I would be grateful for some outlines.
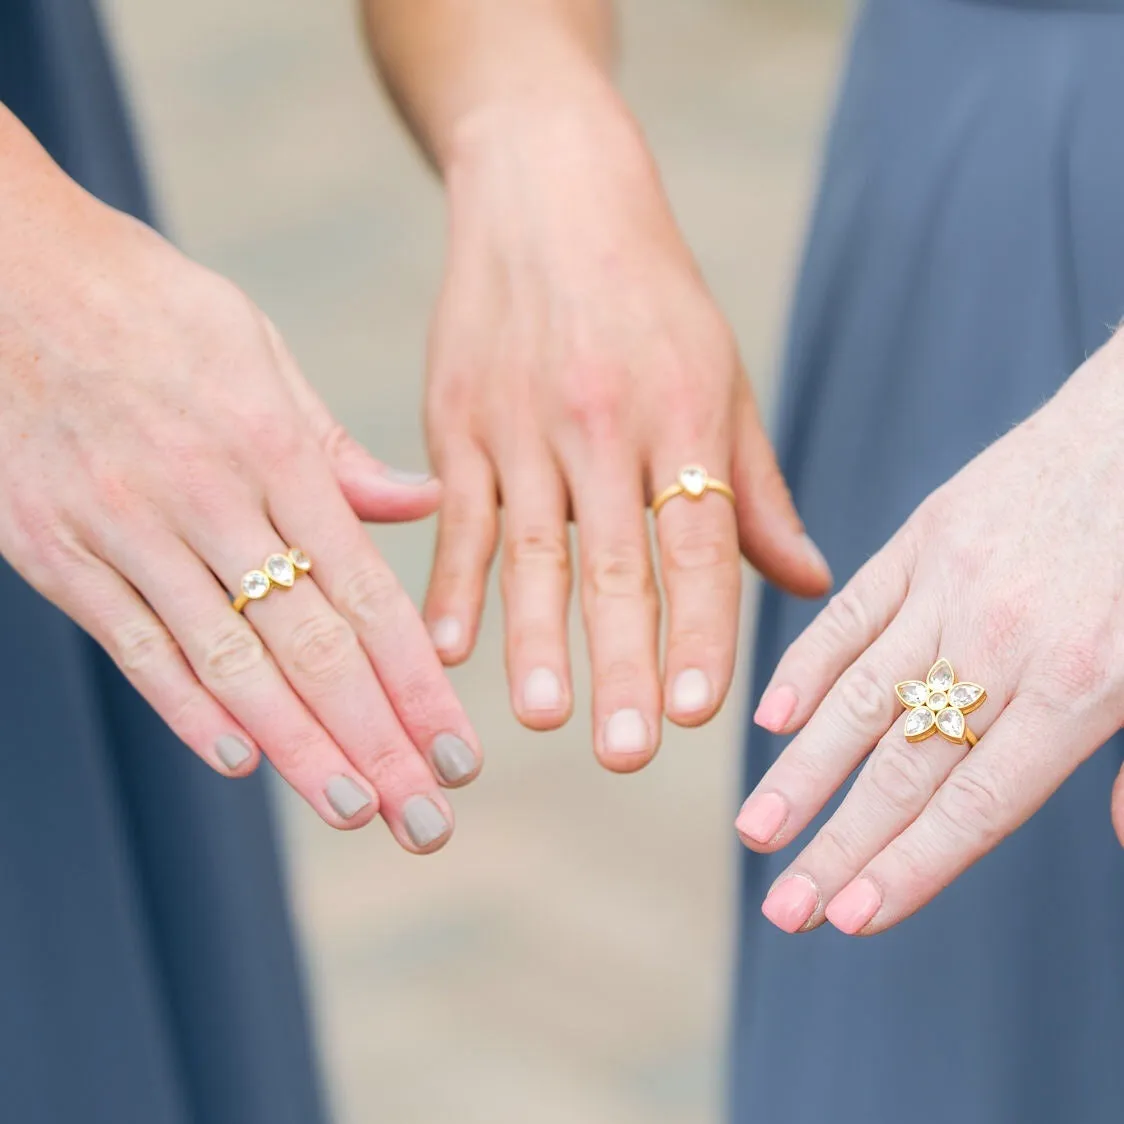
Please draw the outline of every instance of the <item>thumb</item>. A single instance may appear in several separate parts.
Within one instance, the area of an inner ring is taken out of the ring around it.
[[[1112,819],[1117,836],[1124,847],[1124,766],[1122,766],[1113,788],[1111,807]]]
[[[358,517],[365,522],[401,522],[424,518],[433,514],[440,505],[442,492],[441,483],[427,473],[395,469],[376,459],[338,423],[329,429],[324,445],[343,494]]]
[[[740,547],[744,556],[767,580],[792,593],[807,597],[819,597],[828,592],[832,583],[831,572],[821,553],[805,532],[767,434],[764,430],[748,380],[743,380],[736,411],[734,479]]]

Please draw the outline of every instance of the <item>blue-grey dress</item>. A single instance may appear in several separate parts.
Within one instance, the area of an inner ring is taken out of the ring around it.
[[[316,1124],[323,1119],[263,779],[224,781],[177,742],[95,645],[0,562],[0,1121],[10,1124]],[[0,99],[24,121],[70,174],[108,202],[143,217],[149,213],[118,94],[88,0],[0,0]]]
[[[860,12],[831,136],[790,336],[780,434],[783,463],[810,531],[844,581],[888,538],[926,494],[1047,398],[1124,317],[1124,1],[870,0]],[[913,919],[874,940],[848,939],[829,927],[795,938],[775,931],[757,912],[766,889],[795,852],[744,859],[735,1030],[731,1055],[732,1117],[736,1124],[1116,1124],[1124,1120],[1124,854],[1110,827],[1109,794],[1124,752],[1118,736],[1077,773],[1035,818]],[[760,618],[754,689],[757,698],[779,656],[819,607],[768,593]],[[780,740],[753,731],[748,742],[748,791],[781,749]]]

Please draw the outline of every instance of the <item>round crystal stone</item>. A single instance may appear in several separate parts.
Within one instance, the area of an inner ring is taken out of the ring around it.
[[[947,696],[941,692],[935,692],[929,697],[927,705],[934,712],[942,711],[948,704]]]
[[[278,554],[274,554],[267,559],[265,565],[266,572],[271,580],[278,585],[287,587],[292,586],[295,578],[294,565],[288,557]]]
[[[300,548],[294,548],[289,552],[289,557],[296,569],[303,571],[309,571],[312,564],[310,559]]]
[[[253,600],[261,599],[269,592],[270,586],[269,576],[261,570],[253,570],[244,575],[241,584],[242,591],[249,598]]]
[[[941,732],[954,739],[958,740],[963,738],[965,730],[965,720],[961,712],[953,708],[949,708],[942,711],[937,717],[937,725]]]
[[[972,705],[982,696],[983,689],[976,684],[962,683],[956,685],[950,693],[949,697],[951,705],[962,708]]]
[[[934,720],[934,713],[926,707],[922,706],[910,712],[906,719],[905,728],[906,735],[912,737],[922,734],[933,726]]]
[[[692,497],[701,497],[705,491],[708,478],[704,468],[692,466],[683,469],[680,474],[679,481],[685,492]]]

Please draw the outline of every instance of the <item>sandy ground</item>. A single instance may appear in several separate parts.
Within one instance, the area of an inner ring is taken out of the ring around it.
[[[618,778],[600,772],[590,753],[587,674],[578,660],[578,715],[561,734],[530,736],[511,719],[501,669],[500,612],[492,598],[477,656],[453,676],[488,748],[488,769],[474,788],[456,796],[459,832],[444,853],[422,861],[399,853],[378,824],[361,834],[335,835],[287,795],[282,797],[294,885],[329,1084],[341,1124],[705,1124],[718,1119],[732,915],[733,813],[739,798],[737,704],[702,732],[669,731],[657,764],[638,777]],[[334,409],[382,458],[412,468],[426,463],[418,425],[424,332],[441,265],[443,228],[440,189],[421,167],[369,78],[348,0],[108,0],[169,226],[187,250],[238,280],[273,317]],[[738,334],[766,404],[841,39],[839,6],[810,0],[632,0],[624,4],[625,84],[660,158],[677,212]],[[434,528],[379,530],[377,540],[416,598],[423,593]]]

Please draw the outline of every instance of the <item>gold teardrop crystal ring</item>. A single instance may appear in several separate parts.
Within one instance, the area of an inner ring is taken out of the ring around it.
[[[657,515],[662,507],[672,498],[682,495],[694,501],[701,499],[708,491],[716,492],[726,497],[731,503],[735,503],[735,495],[731,487],[726,483],[710,476],[704,467],[697,465],[689,465],[680,469],[675,483],[667,487],[654,497],[651,504],[653,515]]]
[[[908,742],[921,742],[937,732],[952,743],[965,743],[974,748],[978,739],[967,725],[965,715],[979,708],[987,699],[986,690],[975,682],[956,682],[955,674],[948,660],[940,658],[931,668],[925,681],[909,680],[896,684],[895,691],[898,699],[909,712],[906,718],[904,732]]]
[[[291,548],[288,554],[272,554],[266,559],[261,568],[248,571],[241,579],[239,593],[231,603],[235,611],[241,613],[250,602],[263,599],[275,588],[287,589],[292,587],[296,579],[310,571],[312,564],[308,556],[298,548]]]

